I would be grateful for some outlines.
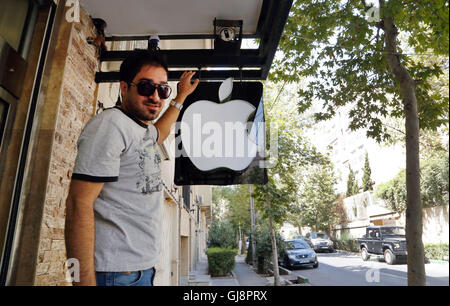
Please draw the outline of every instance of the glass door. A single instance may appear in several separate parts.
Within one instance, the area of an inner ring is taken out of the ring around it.
[[[44,42],[48,41],[53,22],[53,15],[49,13],[54,11],[55,4],[50,0],[0,0],[0,251],[0,285],[5,285],[10,265],[18,213],[18,205],[15,200],[16,194],[20,195],[20,190],[16,190],[19,182],[17,178],[26,156],[21,151],[21,147],[27,140],[27,136],[33,121],[28,121],[30,106],[35,105],[40,79],[46,56],[42,57],[36,52],[29,52],[31,44],[38,46],[45,55]],[[21,119],[16,121],[16,115],[22,115]],[[28,67],[33,72],[26,75]],[[35,27],[39,20],[41,27]],[[24,83],[29,84],[25,91]],[[34,80],[30,82],[26,82],[30,78]],[[46,20],[50,21],[47,26]]]
[[[25,55],[29,41],[30,34],[27,28],[33,27],[36,13],[36,4],[34,1],[26,0],[0,0],[0,36],[17,52],[25,58]]]

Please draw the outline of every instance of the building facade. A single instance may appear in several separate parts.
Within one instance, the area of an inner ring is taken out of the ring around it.
[[[346,185],[350,166],[353,171],[360,187],[362,184],[363,171],[366,154],[367,152],[369,159],[369,163],[371,167],[371,177],[375,185],[388,181],[398,174],[398,172],[406,167],[405,149],[400,144],[387,146],[377,143],[374,139],[368,138],[364,129],[355,131],[351,131],[349,127],[350,121],[348,117],[349,107],[342,107],[336,111],[336,115],[332,119],[316,124],[312,131],[311,142],[317,147],[320,152],[329,152],[332,161],[335,167],[335,171],[338,178],[338,183],[336,187],[338,192],[345,194],[347,185]]]
[[[10,285],[68,285],[64,236],[65,204],[75,160],[77,139],[88,120],[103,109],[114,105],[118,94],[118,84],[98,84],[95,80],[95,72],[109,67],[103,67],[99,60],[99,47],[90,43],[98,34],[88,11],[81,7],[78,20],[70,20],[70,7],[65,7],[65,1],[56,1],[52,4],[47,1],[21,0],[5,1],[5,14],[22,13],[25,17],[22,23],[0,23],[0,37],[6,37],[2,43],[2,60],[5,55],[3,46],[9,46],[11,50],[8,54],[19,53],[24,60],[14,67],[7,67],[10,61],[0,61],[1,124],[0,137],[0,244],[3,248],[2,255],[2,283]],[[155,285],[178,285],[183,276],[187,276],[206,249],[207,234],[211,220],[211,186],[176,186],[173,182],[175,158],[173,140],[169,138],[160,148],[163,159],[162,168],[164,191],[162,196],[163,208],[162,250],[155,280]],[[108,43],[107,47],[112,49],[129,48],[139,48],[138,43],[130,42],[125,46]],[[15,85],[9,85],[8,80],[13,80]],[[0,13],[0,19],[6,17]]]

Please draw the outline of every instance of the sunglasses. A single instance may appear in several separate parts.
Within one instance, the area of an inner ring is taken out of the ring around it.
[[[172,91],[171,87],[167,84],[156,84],[150,81],[146,80],[141,80],[136,84],[132,82],[128,85],[132,86],[136,86],[137,87],[137,91],[139,95],[148,97],[153,95],[156,89],[158,92],[158,94],[161,99],[167,99],[170,95]]]

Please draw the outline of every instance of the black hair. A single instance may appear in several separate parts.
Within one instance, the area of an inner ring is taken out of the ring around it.
[[[164,57],[152,51],[148,50],[140,49],[136,49],[123,61],[120,67],[120,81],[124,81],[128,84],[131,83],[134,78],[139,72],[143,66],[147,66],[163,67],[168,74],[168,66],[166,61]]]

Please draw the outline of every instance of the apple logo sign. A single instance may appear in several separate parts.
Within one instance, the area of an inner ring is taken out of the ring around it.
[[[257,140],[249,135],[254,135],[254,127],[248,127],[249,118],[257,112],[256,107],[248,101],[242,100],[231,100],[231,96],[233,88],[233,79],[228,77],[220,86],[218,94],[220,103],[207,100],[203,100],[195,101],[186,108],[181,119],[181,126],[182,128],[181,139],[185,153],[196,168],[202,171],[209,171],[221,168],[226,168],[235,171],[240,171],[246,169],[256,157],[258,150]]]

